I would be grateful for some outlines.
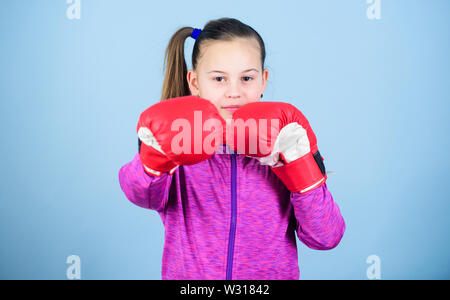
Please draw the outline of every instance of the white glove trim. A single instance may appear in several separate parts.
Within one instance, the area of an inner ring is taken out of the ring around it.
[[[282,152],[288,164],[293,161],[294,161],[310,152],[310,145],[306,130],[302,126],[296,122],[293,122],[283,127],[280,132],[275,142],[274,147],[270,155],[262,158],[257,158],[262,165],[268,165],[272,167],[282,166],[283,164],[280,160],[279,153]]]
[[[300,191],[300,193],[304,193],[315,188],[316,187],[322,182],[326,179],[324,178],[323,178],[316,183],[307,188]]]
[[[165,155],[165,154],[151,131],[146,127],[140,127],[138,131],[138,136],[139,138],[144,144],[153,148]]]
[[[161,172],[153,170],[144,165],[143,165],[145,169],[147,172],[159,177],[161,174]]]

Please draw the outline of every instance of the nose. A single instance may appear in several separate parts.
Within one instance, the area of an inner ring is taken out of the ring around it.
[[[227,88],[226,93],[226,98],[231,100],[235,99],[239,99],[241,96],[241,90],[239,85],[239,81],[235,80],[233,81],[231,81]]]

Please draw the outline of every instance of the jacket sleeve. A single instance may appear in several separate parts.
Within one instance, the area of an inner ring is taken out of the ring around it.
[[[300,241],[310,248],[317,250],[328,250],[336,247],[339,243],[345,231],[345,223],[338,206],[334,201],[332,196],[325,183],[319,187],[312,190],[304,194],[296,193],[291,193],[291,202],[294,208],[294,213],[297,220],[297,234]]]
[[[172,180],[172,175],[165,173],[158,177],[149,175],[145,172],[140,160],[139,153],[137,153],[132,161],[122,166],[119,172],[119,182],[122,190],[129,200],[136,205],[148,209],[155,210],[159,212],[163,211],[168,199],[169,191]]]

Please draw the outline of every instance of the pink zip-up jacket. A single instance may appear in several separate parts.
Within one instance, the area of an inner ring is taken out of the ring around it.
[[[171,175],[166,173],[158,178],[145,173],[138,154],[120,169],[119,174],[120,185],[127,198],[133,203],[141,207],[157,211],[161,217],[165,230],[165,241],[162,262],[162,280],[299,280],[298,258],[295,231],[300,241],[312,249],[323,250],[332,249],[338,245],[345,231],[345,224],[338,207],[325,184],[305,194],[289,192],[284,185],[271,170],[269,166],[261,165],[258,160],[234,153],[224,145],[211,158],[195,165],[181,166]]]

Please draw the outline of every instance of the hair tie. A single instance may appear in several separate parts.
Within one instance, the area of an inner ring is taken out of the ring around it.
[[[202,31],[203,30],[195,28],[192,33],[191,36],[192,38],[196,40]]]

